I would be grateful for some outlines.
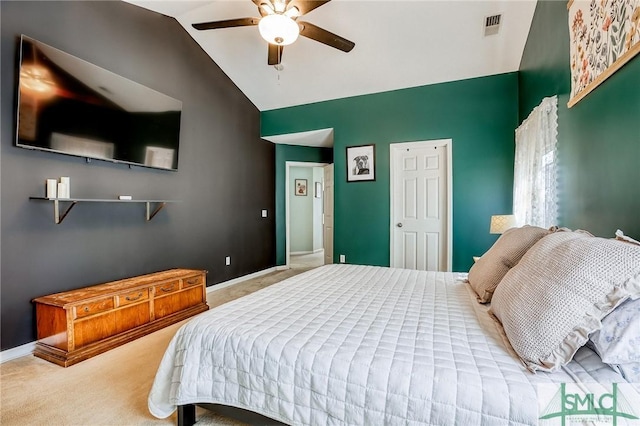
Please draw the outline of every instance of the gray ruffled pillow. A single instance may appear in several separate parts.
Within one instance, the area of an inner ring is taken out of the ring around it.
[[[601,328],[601,320],[617,306],[629,298],[640,297],[640,246],[609,239],[595,237],[583,231],[569,232],[557,231],[539,240],[505,276],[494,293],[490,313],[499,321],[510,344],[530,370],[553,371],[570,361],[577,350],[587,342],[589,335]]]

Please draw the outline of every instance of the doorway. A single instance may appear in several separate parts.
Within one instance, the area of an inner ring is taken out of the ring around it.
[[[323,225],[323,215],[326,214],[324,203],[324,167],[329,164],[323,163],[293,162],[286,162],[285,181],[285,252],[286,268],[317,266],[324,264],[324,255],[325,241]]]
[[[391,267],[408,269],[443,271],[452,271],[452,193],[451,139],[390,144],[391,209],[390,238]]]

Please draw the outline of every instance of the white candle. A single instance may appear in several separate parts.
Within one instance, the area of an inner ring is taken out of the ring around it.
[[[46,197],[49,198],[56,198],[57,196],[57,183],[56,179],[47,179],[46,182]]]
[[[60,183],[64,184],[65,191],[62,195],[58,193],[59,198],[70,198],[70,178],[68,177],[60,177]]]
[[[65,183],[60,182],[60,183],[57,184],[57,188],[58,198],[62,199],[66,199],[69,198],[67,194],[67,187]]]

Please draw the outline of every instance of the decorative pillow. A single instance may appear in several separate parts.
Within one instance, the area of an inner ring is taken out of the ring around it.
[[[619,374],[628,382],[634,384],[638,386],[638,390],[640,391],[640,362],[631,362],[633,363],[617,364],[608,364],[613,370]],[[593,349],[590,341],[586,344]]]
[[[585,232],[562,232],[558,231],[542,238],[526,253],[518,264],[508,272],[494,293],[490,313],[501,323],[504,333],[515,351],[531,371],[554,371],[570,361],[577,350],[588,341],[588,335],[601,328],[601,319],[626,299],[640,297],[640,247],[611,239],[594,237]]]
[[[489,250],[476,261],[469,271],[468,279],[471,286],[476,293],[479,303],[485,303],[490,302],[493,294],[497,286],[508,271],[518,263],[527,250],[533,246],[538,240],[551,232],[546,229],[533,226],[524,226],[520,228],[513,228],[509,229],[503,233]]]
[[[617,365],[618,368],[621,374],[629,383],[633,383],[640,384],[640,361],[635,363],[629,363]]]
[[[626,242],[640,246],[640,241],[638,241],[628,236],[624,235],[623,231],[622,231],[618,229],[615,234],[616,241],[617,240],[618,240]]]
[[[610,364],[640,363],[640,298],[633,300],[627,300],[614,309],[612,312],[602,319],[602,328],[591,335],[590,340],[594,349],[600,356],[603,362]]]

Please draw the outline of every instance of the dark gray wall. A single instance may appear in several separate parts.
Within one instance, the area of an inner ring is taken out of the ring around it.
[[[207,269],[209,285],[275,266],[275,148],[259,138],[259,111],[196,44],[175,20],[120,1],[3,2],[1,6],[1,227],[1,349],[7,349],[35,340],[35,315],[31,299],[42,295],[175,267]],[[179,171],[173,172],[121,165],[95,160],[90,163],[80,158],[14,147],[15,117],[15,58],[20,34],[24,34],[183,101]],[[28,196],[44,196],[44,179],[70,175],[72,196],[91,198],[114,198],[119,194],[129,194],[138,199],[176,199],[182,202],[169,205],[150,222],[144,220],[144,205],[108,204],[78,204],[60,226],[53,223],[53,205],[43,202],[29,201]],[[261,219],[261,209],[269,209],[269,218]],[[230,267],[223,265],[227,254],[233,259]]]

